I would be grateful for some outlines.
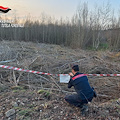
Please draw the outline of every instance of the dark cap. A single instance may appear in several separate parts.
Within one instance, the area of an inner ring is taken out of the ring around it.
[[[74,65],[73,67],[72,65],[72,69],[75,71],[79,71],[79,66],[78,65]]]

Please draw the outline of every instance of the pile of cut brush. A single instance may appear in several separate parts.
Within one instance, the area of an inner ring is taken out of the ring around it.
[[[68,105],[64,100],[64,96],[67,94],[72,94],[74,91],[73,87],[70,91],[67,87],[67,84],[61,84],[58,77],[54,76],[39,75],[30,73],[27,73],[0,68],[1,79],[0,80],[0,93],[1,91],[0,98],[0,119],[13,119],[19,120],[28,119],[35,120],[33,119],[48,120],[58,120],[65,119],[67,120],[72,119],[76,120],[85,119],[93,120],[94,119],[119,119],[120,115],[120,100],[119,102],[120,94],[120,82],[119,77],[94,77],[96,76],[89,77],[89,82],[95,89],[99,96],[89,105],[89,114],[85,117],[81,116],[79,109]],[[90,51],[78,49],[72,49],[55,45],[39,43],[39,44],[28,42],[29,43],[24,42],[6,41],[1,41],[0,46],[0,64],[17,67],[21,68],[26,69],[55,74],[68,73],[71,71],[71,65],[76,64],[80,65],[80,72],[85,73],[99,74],[103,74],[120,73],[120,66],[119,62],[120,58],[118,54],[119,53],[115,53],[107,51]]]

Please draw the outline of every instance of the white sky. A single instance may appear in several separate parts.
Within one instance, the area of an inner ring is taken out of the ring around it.
[[[38,17],[42,14],[40,13],[45,13],[45,14],[53,17],[53,16],[58,19],[63,18],[67,18],[65,17],[71,18],[75,13],[79,4],[84,2],[88,2],[88,5],[90,9],[94,9],[92,8],[96,5],[95,4],[99,5],[103,5],[104,2],[105,4],[109,1],[109,4],[110,2],[112,8],[116,10],[116,12],[117,12],[120,6],[120,0],[4,0],[0,0],[0,6],[9,7],[12,9],[11,11],[4,15],[11,17],[9,16],[13,16],[16,12],[16,15],[20,17],[24,17],[28,15],[29,14],[34,17]]]

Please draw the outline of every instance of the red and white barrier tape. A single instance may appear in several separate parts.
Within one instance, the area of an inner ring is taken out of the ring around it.
[[[53,74],[41,72],[38,71],[28,70],[20,68],[10,66],[0,65],[1,68],[10,69],[18,71],[27,72],[36,74],[49,75],[56,76],[60,76],[60,74]],[[69,75],[67,74],[62,74],[65,75]]]
[[[10,66],[0,65],[1,68],[10,69],[14,70],[19,71],[27,72],[36,74],[49,75],[56,76],[65,75],[69,75],[67,74],[53,74],[47,73],[36,71],[31,70],[27,70],[20,68]],[[120,76],[120,74],[85,74],[83,75],[90,76]]]
[[[120,74],[84,74],[87,76],[105,76],[103,77],[108,76],[120,76]]]

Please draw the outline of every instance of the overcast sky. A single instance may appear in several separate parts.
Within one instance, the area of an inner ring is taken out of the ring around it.
[[[111,8],[116,10],[117,13],[120,6],[120,0],[0,0],[0,6],[9,7],[12,9],[9,13],[6,14],[6,16],[12,16],[15,12],[17,15],[18,16],[23,17],[29,14],[34,17],[38,17],[42,14],[40,13],[44,13],[48,15],[53,17],[53,16],[58,19],[62,17],[64,18],[68,17],[71,18],[74,14],[76,11],[79,4],[84,2],[88,2],[88,5],[90,9],[93,9],[95,5],[96,4],[101,6],[101,5],[105,4],[109,1],[110,5],[111,3]],[[0,14],[3,15],[1,12]]]

